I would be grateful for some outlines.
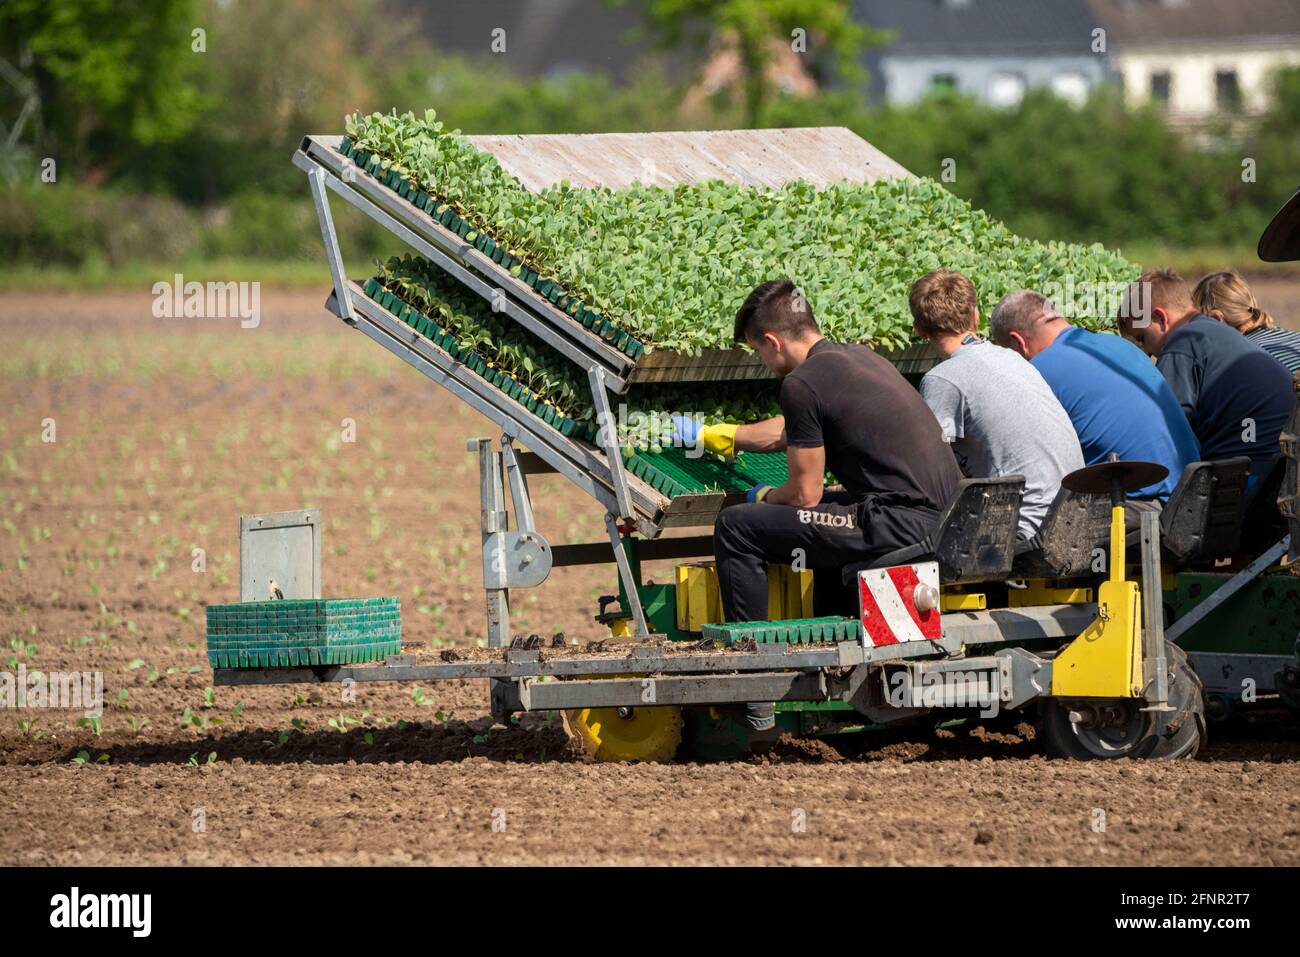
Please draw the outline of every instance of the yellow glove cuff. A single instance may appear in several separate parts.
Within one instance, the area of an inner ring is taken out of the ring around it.
[[[700,432],[700,437],[705,447],[709,451],[729,459],[734,458],[735,454],[734,440],[738,425],[734,424],[719,424],[704,427]]]

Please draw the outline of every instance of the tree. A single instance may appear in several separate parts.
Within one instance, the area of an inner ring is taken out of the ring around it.
[[[189,130],[202,104],[194,81],[202,54],[194,52],[192,32],[198,26],[194,0],[6,0],[0,7],[0,58],[32,78],[39,93],[42,123],[47,135],[47,145],[59,159],[84,168],[112,155],[116,147],[126,141],[149,144],[173,141]]]
[[[759,126],[764,109],[774,96],[767,72],[776,44],[789,44],[795,52],[805,54],[824,71],[836,70],[842,79],[855,80],[863,76],[858,57],[864,46],[882,43],[887,34],[866,27],[854,18],[851,0],[639,0],[644,26],[663,48],[676,48],[690,42],[700,46],[720,40],[734,44],[740,60],[746,121],[749,126]],[[631,0],[605,0],[613,6],[626,6]]]

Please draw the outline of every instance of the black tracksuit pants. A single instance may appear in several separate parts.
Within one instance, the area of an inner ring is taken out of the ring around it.
[[[842,585],[839,571],[847,564],[867,560],[921,541],[936,525],[940,511],[901,497],[872,495],[856,500],[849,492],[827,492],[819,505],[808,508],[762,503],[737,505],[722,510],[716,522],[714,536],[715,555],[725,617],[728,622],[766,620],[768,591],[766,571],[768,564],[793,564],[814,570],[814,603],[817,615],[856,616],[856,588]]]

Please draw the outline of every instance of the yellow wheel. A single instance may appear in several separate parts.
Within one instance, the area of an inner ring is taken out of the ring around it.
[[[617,707],[574,709],[564,711],[564,721],[569,735],[581,745],[586,753],[597,760],[613,762],[664,762],[673,758],[682,740],[683,724],[681,708],[673,706]]]

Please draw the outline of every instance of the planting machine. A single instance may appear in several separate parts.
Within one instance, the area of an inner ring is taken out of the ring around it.
[[[747,381],[767,376],[756,358],[736,350],[689,356],[649,350],[525,270],[512,276],[507,252],[411,184],[377,173],[339,137],[309,136],[293,158],[309,179],[333,281],[327,309],[491,420],[500,435],[468,441],[479,462],[487,651],[460,661],[397,653],[375,663],[216,667],[216,684],[486,678],[493,714],[503,720],[523,711],[562,711],[570,731],[599,760],[667,760],[683,748],[701,758],[743,751],[750,735],[735,718],[743,702],[776,701],[779,726],[802,735],[1032,711],[1050,753],[1078,758],[1191,756],[1203,741],[1206,721],[1259,694],[1298,705],[1295,637],[1300,630],[1300,581],[1281,565],[1290,537],[1242,545],[1249,514],[1280,496],[1284,515],[1292,518],[1297,484],[1295,420],[1283,439],[1284,466],[1256,496],[1247,495],[1244,459],[1190,465],[1164,513],[1144,515],[1139,533],[1125,535],[1122,498],[1164,472],[1145,462],[1108,462],[1072,473],[1034,541],[1016,541],[1020,478],[964,480],[930,539],[838,575],[860,598],[857,617],[816,617],[810,572],[772,567],[768,622],[722,623],[709,532],[720,510],[741,500],[750,484],[782,480],[785,456],[744,453],[733,463],[692,457],[683,449],[632,453],[620,447],[615,407],[643,383]],[[641,174],[649,157],[661,182],[719,177],[757,184],[911,175],[845,129],[479,138],[530,189],[565,178],[578,186],[623,186]],[[457,348],[436,321],[345,271],[331,209],[331,193],[361,211],[584,371],[600,428],[563,419]],[[512,593],[542,586],[556,566],[613,565],[618,588],[594,610],[612,633],[599,649],[551,648],[511,633]],[[602,517],[608,540],[573,544],[550,543],[534,523],[529,477],[556,472],[582,490]],[[889,356],[914,382],[936,359],[915,346]],[[674,562],[666,580],[653,582],[642,572],[650,562]]]

